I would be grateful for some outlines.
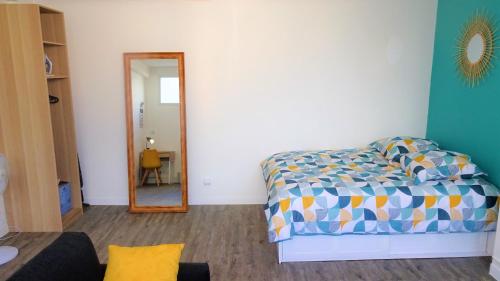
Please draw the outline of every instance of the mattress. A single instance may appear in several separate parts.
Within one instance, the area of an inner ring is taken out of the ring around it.
[[[496,229],[499,189],[482,178],[466,179],[453,181],[447,180],[429,181],[420,185],[414,185],[412,179],[406,176],[400,167],[392,165],[375,149],[369,147],[357,149],[308,151],[297,151],[274,154],[261,163],[268,193],[268,200],[264,208],[268,224],[269,242],[277,242],[289,239],[296,235],[390,234],[449,233],[491,231]]]

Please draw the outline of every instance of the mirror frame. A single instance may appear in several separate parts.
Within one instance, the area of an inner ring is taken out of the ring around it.
[[[134,213],[159,212],[188,212],[188,193],[187,160],[186,133],[185,93],[184,52],[139,52],[137,53],[124,53],[125,83],[126,118],[127,134],[128,179],[129,191],[129,212]],[[181,180],[182,202],[182,206],[140,206],[136,205],[136,183],[135,158],[134,143],[132,97],[131,72],[131,61],[140,59],[178,59],[179,87],[179,107],[180,115],[181,145]]]
[[[464,26],[462,31],[458,39],[457,44],[456,62],[458,71],[466,84],[471,88],[477,86],[485,78],[492,67],[492,61],[495,56],[496,42],[498,38],[494,20],[488,13],[477,11],[475,13]],[[468,48],[471,41],[476,35],[482,36],[483,44],[483,51],[479,60],[475,62],[470,61],[468,57]]]

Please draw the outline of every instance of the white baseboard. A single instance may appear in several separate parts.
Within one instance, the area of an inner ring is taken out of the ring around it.
[[[85,197],[85,202],[91,205],[127,205],[128,207],[129,202],[128,197],[108,197],[110,198],[102,197]]]
[[[189,199],[189,205],[264,205],[264,203],[256,200],[237,200],[233,198],[216,198],[215,200],[211,199],[212,200],[193,200]],[[128,197],[85,197],[85,202],[91,205],[129,205]]]
[[[497,280],[500,280],[500,261],[493,257],[492,260],[492,264],[491,262],[489,274],[494,278]]]
[[[266,199],[261,197],[249,196],[236,197],[226,196],[219,196],[215,195],[209,196],[204,195],[202,196],[193,194],[189,196],[189,205],[265,205]],[[215,194],[218,193],[214,191]]]

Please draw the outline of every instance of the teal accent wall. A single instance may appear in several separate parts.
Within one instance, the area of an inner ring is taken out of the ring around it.
[[[496,65],[489,73],[488,77],[477,86],[473,88],[469,88],[460,77],[457,71],[455,62],[456,44],[463,26],[478,9],[481,11],[485,10],[500,23],[500,0],[439,0],[438,7],[430,98],[427,131],[427,137],[437,141],[442,149],[452,150],[469,154],[474,162],[481,168],[489,174],[488,180],[500,188],[500,59],[493,60]],[[500,49],[496,49],[495,55],[500,58]]]

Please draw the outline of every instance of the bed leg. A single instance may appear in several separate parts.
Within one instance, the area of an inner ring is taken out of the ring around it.
[[[282,243],[280,242],[278,242],[277,245],[278,259],[278,263],[280,264],[282,263],[283,247]]]

